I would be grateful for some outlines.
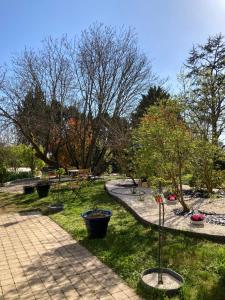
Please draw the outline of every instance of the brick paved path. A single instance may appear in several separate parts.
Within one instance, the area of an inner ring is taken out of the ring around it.
[[[133,300],[140,299],[131,288],[128,287],[112,270],[107,267],[88,251],[71,238],[66,232],[55,223],[47,217],[36,214],[23,215],[17,214],[0,215],[0,299],[25,299],[29,300],[38,299],[44,300],[49,299],[59,300],[68,299],[74,300],[79,299],[85,299],[92,300],[96,299],[109,300],[117,300],[128,299]]]

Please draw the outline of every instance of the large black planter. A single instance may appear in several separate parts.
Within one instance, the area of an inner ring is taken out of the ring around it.
[[[24,193],[25,194],[30,194],[34,193],[35,187],[33,186],[25,186],[23,187]]]
[[[107,210],[95,209],[97,210],[92,210],[85,212],[81,215],[84,219],[88,233],[88,237],[91,238],[103,238],[106,236],[108,224],[111,216],[112,216],[112,212]]]
[[[39,196],[39,198],[47,197],[49,192],[50,186],[50,184],[48,183],[38,183],[36,186],[37,192]]]

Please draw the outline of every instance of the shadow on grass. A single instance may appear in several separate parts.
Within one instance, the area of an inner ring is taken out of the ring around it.
[[[210,291],[208,295],[205,295],[205,298],[203,299],[208,300],[215,299],[224,300],[225,296],[225,269],[222,269],[224,270],[220,273],[220,277],[217,283],[217,285],[213,287]]]

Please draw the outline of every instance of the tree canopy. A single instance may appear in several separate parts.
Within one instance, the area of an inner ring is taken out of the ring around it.
[[[178,103],[172,100],[167,100],[167,102],[152,106],[149,109],[142,119],[138,128],[134,130],[133,136],[134,142],[139,147],[136,147],[136,165],[139,176],[147,176],[152,184],[155,181],[170,185],[173,190],[179,195],[179,199],[185,211],[189,209],[183,199],[182,184],[182,175],[190,160],[190,156],[192,139],[192,135],[189,129],[186,125],[182,117],[182,106]]]
[[[219,138],[224,130],[225,110],[225,43],[224,38],[221,34],[209,37],[206,43],[194,46],[192,49],[185,65],[185,79],[187,87],[185,95],[186,102],[189,106],[189,111],[190,121],[197,132],[206,139],[211,140],[214,144],[218,144]]]

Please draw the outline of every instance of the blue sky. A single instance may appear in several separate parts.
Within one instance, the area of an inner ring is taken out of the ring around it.
[[[69,37],[77,35],[91,24],[96,21],[102,22],[108,25],[112,25],[121,26],[122,25],[134,27],[138,35],[140,48],[145,52],[152,61],[153,69],[161,78],[169,77],[169,84],[172,90],[176,90],[176,77],[193,44],[205,42],[208,36],[221,32],[225,35],[225,0],[78,0],[0,0],[0,39],[1,43],[0,52],[0,63],[9,62],[11,56],[15,53],[21,52],[25,46],[35,48],[39,47],[41,40],[47,36],[59,37],[63,34],[67,33]]]

